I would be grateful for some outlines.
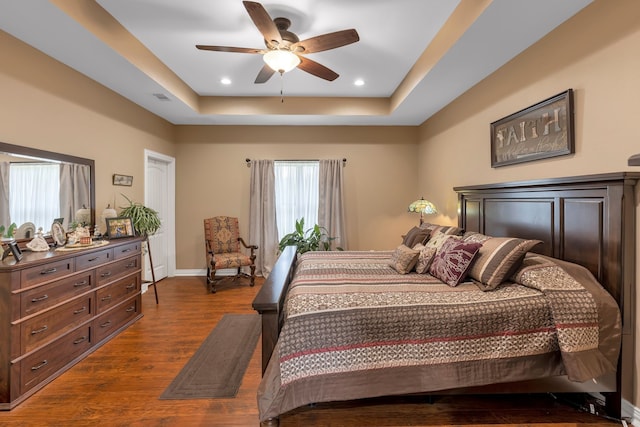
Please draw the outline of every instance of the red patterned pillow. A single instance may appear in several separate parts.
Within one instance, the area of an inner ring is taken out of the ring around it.
[[[433,260],[429,269],[430,274],[453,287],[456,286],[465,279],[468,270],[474,258],[482,244],[478,243],[464,242],[460,238],[450,237],[444,241],[438,250]]]

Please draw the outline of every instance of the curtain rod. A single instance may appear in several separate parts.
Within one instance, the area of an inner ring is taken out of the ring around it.
[[[319,161],[319,159],[281,159],[275,161],[288,161],[292,162],[299,161]],[[251,166],[250,165],[252,161],[249,157],[245,159],[247,166]],[[346,165],[347,159],[348,158],[344,158],[342,159],[343,165]]]

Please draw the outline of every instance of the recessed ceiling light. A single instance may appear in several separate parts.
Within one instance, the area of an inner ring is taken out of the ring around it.
[[[357,79],[356,81],[355,79],[354,85],[357,86],[363,86],[365,83],[363,79]]]
[[[225,77],[220,80],[221,84],[226,85],[230,85],[231,83],[231,79]]]

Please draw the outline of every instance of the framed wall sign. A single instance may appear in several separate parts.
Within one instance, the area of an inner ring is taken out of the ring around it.
[[[501,119],[491,123],[491,167],[497,167],[564,155],[575,153],[574,139],[573,94],[572,88],[568,90]]]

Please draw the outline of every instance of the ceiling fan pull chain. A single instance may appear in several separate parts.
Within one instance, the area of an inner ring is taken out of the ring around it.
[[[281,80],[281,88],[280,92],[281,98],[281,103],[284,103],[284,97],[283,93],[284,81],[283,72],[280,72]]]

